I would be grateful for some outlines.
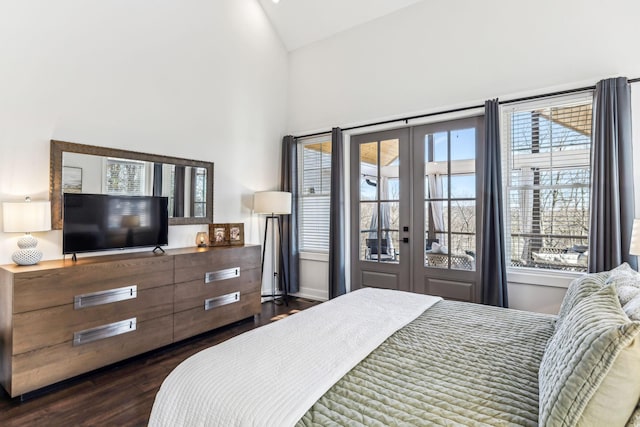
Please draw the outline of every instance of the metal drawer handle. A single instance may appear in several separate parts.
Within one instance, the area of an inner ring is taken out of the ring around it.
[[[77,332],[74,333],[74,338],[73,345],[76,346],[84,344],[130,332],[135,331],[137,326],[137,319],[135,318],[125,320],[116,322],[109,324],[96,327]]]
[[[234,303],[240,301],[240,292],[236,292],[234,293],[228,294],[204,300],[204,307],[205,311],[211,310],[211,309],[222,306]]]
[[[225,269],[212,272],[205,273],[205,283],[210,283],[216,281],[224,280],[233,278],[240,277],[240,267],[235,267],[233,268]]]
[[[134,285],[125,287],[90,293],[74,296],[74,309],[79,309],[87,307],[100,305],[131,299],[137,298],[137,285]]]

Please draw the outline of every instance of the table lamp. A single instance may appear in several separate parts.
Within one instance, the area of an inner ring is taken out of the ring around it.
[[[33,265],[38,263],[41,259],[43,255],[41,251],[36,248],[38,240],[29,233],[51,230],[51,205],[49,201],[31,201],[30,197],[26,197],[24,202],[3,202],[3,231],[7,233],[14,232],[22,232],[26,234],[18,240],[18,246],[20,249],[12,254],[12,260],[19,265]]]

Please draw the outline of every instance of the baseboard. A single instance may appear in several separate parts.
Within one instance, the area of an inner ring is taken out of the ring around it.
[[[301,289],[299,292],[291,294],[293,296],[318,301],[328,301],[328,292],[319,290],[311,289]]]

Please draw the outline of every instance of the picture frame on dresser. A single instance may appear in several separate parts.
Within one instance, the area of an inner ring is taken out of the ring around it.
[[[229,237],[230,245],[244,245],[244,223],[230,223],[229,226]]]
[[[210,246],[227,246],[230,244],[229,239],[229,228],[228,224],[209,224],[209,234]]]

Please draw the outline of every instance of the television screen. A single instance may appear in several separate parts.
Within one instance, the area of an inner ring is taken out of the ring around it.
[[[141,247],[162,246],[168,244],[168,199],[164,197],[101,195],[95,194],[65,193],[63,203],[63,254],[70,254],[84,252]]]

